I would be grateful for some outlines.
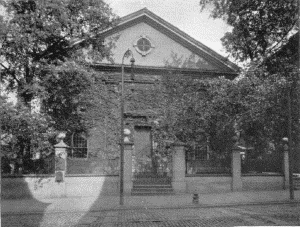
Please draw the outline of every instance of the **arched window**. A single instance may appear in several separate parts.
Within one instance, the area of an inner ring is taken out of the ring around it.
[[[76,132],[72,133],[69,133],[71,134],[67,135],[66,141],[69,146],[70,146],[68,154],[68,157],[73,158],[87,158],[87,140],[86,133],[82,132]]]

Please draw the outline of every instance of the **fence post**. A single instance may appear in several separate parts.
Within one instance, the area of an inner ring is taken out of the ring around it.
[[[241,169],[241,154],[240,156],[241,148],[239,147],[240,146],[234,145],[232,152],[232,183],[231,187],[232,191],[241,191],[242,189]]]
[[[59,143],[54,146],[55,148],[55,182],[57,183],[55,189],[55,197],[61,197],[66,196],[66,190],[65,175],[67,167],[67,150],[68,146],[61,140]]]
[[[133,143],[129,141],[124,141],[124,190],[125,194],[130,194],[133,186],[132,177],[132,157]]]
[[[172,159],[172,167],[173,171],[172,182],[172,186],[175,192],[177,193],[184,192],[186,191],[185,172],[186,169],[185,164],[186,166],[185,159],[185,152],[184,148],[185,144],[180,142],[176,142],[172,144],[173,148]]]
[[[283,148],[284,148],[283,159],[284,179],[284,183],[283,188],[285,189],[289,188],[289,157],[288,146],[286,143]]]

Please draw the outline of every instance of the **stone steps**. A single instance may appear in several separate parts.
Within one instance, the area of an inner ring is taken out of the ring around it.
[[[171,179],[169,178],[142,178],[138,179],[133,180],[133,187],[131,193],[131,195],[138,196],[159,195],[170,195],[174,194],[174,192],[171,183]]]
[[[133,183],[136,184],[171,184],[172,180],[171,178],[161,178],[150,177],[146,178],[134,178]]]
[[[172,191],[173,192],[132,192],[131,195],[134,196],[158,196],[162,195],[165,196],[169,195],[173,195],[176,194]]]
[[[169,184],[154,184],[156,185],[150,184],[135,184],[134,183],[133,188],[138,189],[148,189],[159,188],[166,189],[171,188],[172,190],[172,186]]]
[[[139,196],[156,195],[174,195],[174,193],[173,189],[149,189],[145,190],[133,189],[131,193],[132,196]]]

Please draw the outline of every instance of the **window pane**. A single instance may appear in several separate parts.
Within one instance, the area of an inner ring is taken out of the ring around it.
[[[68,153],[68,157],[73,158],[86,158],[87,156],[87,141],[85,133],[74,133],[67,137],[66,141],[69,146]]]
[[[87,146],[87,141],[82,133],[76,133],[75,135],[74,133],[73,140],[73,147],[78,148],[86,148]]]
[[[142,38],[138,40],[137,45],[139,50],[145,52],[149,51],[151,47],[151,45],[150,41],[144,38]]]

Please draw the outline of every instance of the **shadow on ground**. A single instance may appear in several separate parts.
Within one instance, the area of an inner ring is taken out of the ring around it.
[[[1,222],[2,226],[26,226],[37,227],[41,226],[43,219],[44,214],[46,210],[50,203],[46,203],[41,201],[34,197],[27,181],[28,179],[22,176],[11,176],[3,177],[2,175],[1,184],[1,200],[6,200],[5,206],[1,205],[1,209],[2,215]],[[33,219],[31,215],[24,214],[24,210],[30,212],[39,211],[39,215],[35,215]],[[16,200],[25,200],[25,202],[16,203]],[[37,185],[39,180],[35,178]],[[29,181],[34,180],[29,178],[29,180]]]

